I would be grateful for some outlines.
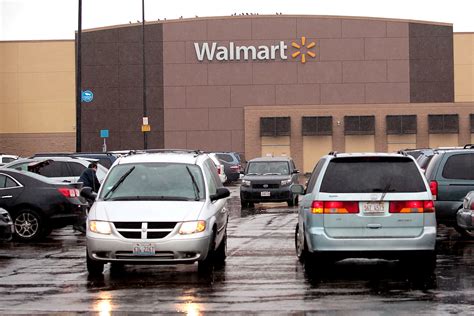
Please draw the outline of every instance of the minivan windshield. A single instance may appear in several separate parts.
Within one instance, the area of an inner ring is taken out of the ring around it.
[[[421,175],[415,163],[412,159],[403,157],[373,157],[344,157],[332,159],[329,164],[321,185],[320,192],[333,193],[342,193],[403,192],[422,192],[427,190]]]
[[[288,162],[284,161],[259,161],[257,162],[249,162],[247,172],[248,175],[254,174],[255,175],[289,175],[289,166]]]
[[[123,164],[113,167],[104,183],[99,198],[106,200],[176,200],[183,201],[200,200],[205,197],[204,183],[201,169],[196,165],[177,163],[136,163],[132,164]]]

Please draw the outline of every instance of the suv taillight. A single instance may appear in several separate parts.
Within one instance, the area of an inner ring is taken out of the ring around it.
[[[355,214],[359,213],[359,203],[351,201],[312,201],[311,212],[314,214]]]
[[[434,204],[433,200],[426,200],[424,201],[394,201],[390,202],[389,212],[392,213],[432,213],[435,211]]]
[[[60,188],[58,188],[58,191],[64,196],[68,198],[80,197],[80,193],[78,189]]]
[[[438,185],[437,181],[433,180],[434,181],[430,181],[430,189],[433,196],[434,201],[435,200],[437,199],[438,191]]]

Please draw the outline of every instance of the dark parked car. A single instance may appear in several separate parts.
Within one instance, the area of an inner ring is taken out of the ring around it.
[[[239,154],[234,152],[217,152],[216,154],[218,159],[219,159],[224,166],[224,171],[226,175],[227,179],[227,182],[230,182],[239,180],[242,169],[241,160]]]
[[[5,209],[1,208],[0,209],[0,241],[6,241],[11,240],[13,232],[13,223],[11,218],[9,214]]]
[[[60,228],[70,224],[74,224],[83,213],[86,203],[84,199],[79,196],[79,190],[83,184],[78,183],[70,184],[60,183],[40,175],[29,172],[13,170],[14,169],[0,169],[0,207],[6,209],[10,214],[13,220],[14,228],[14,237],[22,241],[36,240],[46,236],[55,228]]]
[[[425,172],[426,177],[429,182],[435,201],[435,205],[437,222],[454,227],[461,235],[467,235],[466,229],[457,225],[456,219],[456,215],[463,205],[464,198],[468,192],[474,190],[474,149],[458,149],[456,150],[436,150]]]
[[[294,161],[288,157],[264,157],[250,160],[247,164],[244,177],[242,179],[242,184],[240,188],[240,197],[242,207],[253,206],[254,203],[265,202],[287,202],[290,207],[298,204],[298,196],[291,191],[291,187],[295,184],[298,184],[298,170],[295,166]]]

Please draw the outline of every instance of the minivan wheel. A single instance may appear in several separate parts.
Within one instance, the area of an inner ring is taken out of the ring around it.
[[[215,230],[214,232],[213,230],[212,238],[210,243],[208,252],[207,256],[204,260],[198,261],[198,271],[206,273],[212,271],[216,258],[215,242],[216,236]]]
[[[215,253],[215,263],[219,265],[224,265],[227,255],[227,231],[225,230],[223,238],[220,244]]]
[[[86,264],[88,273],[92,276],[98,276],[102,274],[103,272],[104,266],[104,262],[98,261],[91,258],[89,256],[87,249],[86,250]]]
[[[21,241],[32,241],[37,240],[44,237],[45,229],[42,216],[37,212],[33,210],[29,209],[24,209],[13,215],[13,219],[15,238]]]
[[[296,225],[295,234],[295,244],[296,254],[298,258],[298,260],[302,263],[309,258],[309,254],[307,249],[307,245],[305,239],[304,234],[301,235],[299,229],[299,224]]]

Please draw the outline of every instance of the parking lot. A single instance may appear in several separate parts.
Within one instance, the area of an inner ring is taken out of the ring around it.
[[[435,275],[422,277],[393,261],[360,259],[343,261],[315,275],[307,275],[295,255],[294,230],[297,220],[297,207],[289,208],[283,203],[256,204],[255,208],[242,211],[238,194],[238,186],[231,186],[230,217],[228,232],[228,257],[225,266],[206,276],[199,274],[196,265],[162,266],[127,266],[111,269],[107,266],[103,277],[97,278],[88,277],[85,264],[85,237],[69,227],[54,231],[46,240],[36,243],[0,243],[0,314],[25,313],[99,312],[102,316],[114,312],[180,313],[191,315],[210,313],[239,313],[280,314],[314,312],[327,313],[342,312],[354,314],[401,314],[474,314],[473,278],[472,269],[474,265],[474,243],[460,239],[458,234],[450,228],[439,227],[437,243],[438,253]]]

